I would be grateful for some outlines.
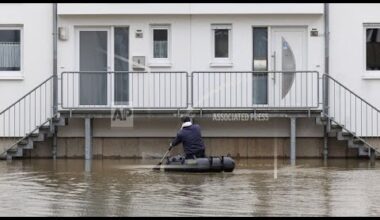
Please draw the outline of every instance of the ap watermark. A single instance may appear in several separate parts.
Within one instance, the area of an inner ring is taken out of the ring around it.
[[[132,108],[120,107],[115,107],[111,109],[111,127],[133,127],[133,112]]]
[[[269,119],[269,115],[264,113],[221,113],[214,113],[212,116],[212,120],[215,121],[268,121]]]

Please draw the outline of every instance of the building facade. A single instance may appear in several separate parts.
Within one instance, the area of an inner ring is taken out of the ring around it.
[[[230,153],[234,157],[312,157],[354,157],[370,154],[365,146],[375,150],[376,144],[367,142],[365,138],[378,137],[378,102],[376,98],[377,80],[377,30],[380,17],[376,12],[379,4],[188,4],[3,4],[0,28],[2,46],[0,80],[0,96],[0,132],[5,153],[12,146],[14,156],[21,154],[25,157],[82,157],[87,154],[96,157],[141,157],[162,154],[180,126],[179,115],[190,114],[202,127],[209,154],[217,155]],[[121,108],[133,112],[131,124],[123,126],[112,124],[112,114]],[[48,126],[52,137],[39,137],[42,127]],[[21,146],[19,141],[24,141],[29,147]],[[344,139],[345,132],[352,136]],[[37,137],[30,141],[31,134]],[[53,64],[56,55],[57,66]],[[347,13],[353,14],[347,19]]]

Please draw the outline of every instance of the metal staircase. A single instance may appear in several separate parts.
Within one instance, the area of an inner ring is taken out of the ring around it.
[[[23,153],[24,149],[33,149],[34,142],[40,142],[45,140],[53,135],[57,126],[63,126],[67,123],[64,118],[59,117],[59,114],[54,115],[52,107],[53,82],[54,76],[51,76],[4,110],[0,114],[0,137],[10,140],[10,144],[0,154],[0,159],[10,159],[19,157],[23,157]]]
[[[324,96],[328,95],[328,102],[324,101],[324,109],[321,120],[326,125],[329,136],[334,136],[341,141],[347,141],[348,148],[358,149],[358,156],[367,156],[375,158],[380,152],[380,132],[379,127],[380,117],[380,110],[375,107],[332,77],[326,74],[324,74],[322,79]],[[326,88],[328,88],[328,94],[326,94]]]

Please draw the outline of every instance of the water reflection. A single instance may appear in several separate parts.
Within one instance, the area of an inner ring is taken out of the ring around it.
[[[380,178],[379,167],[367,160],[329,159],[326,164],[321,160],[297,160],[297,166],[290,166],[288,159],[277,159],[277,178],[274,178],[274,162],[269,159],[243,159],[237,161],[234,173],[208,173],[204,174],[188,173],[169,173],[155,172],[151,170],[152,165],[156,164],[157,160],[134,160],[30,160],[0,161],[0,216],[220,216],[224,215],[235,216],[281,216],[285,215],[296,216],[376,216],[380,214],[379,184]]]

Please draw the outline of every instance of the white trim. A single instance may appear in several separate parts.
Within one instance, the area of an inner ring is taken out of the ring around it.
[[[23,25],[12,25],[10,26],[1,24],[0,29],[1,30],[19,30],[20,32],[20,70],[16,71],[11,71],[7,70],[3,71],[0,70],[0,80],[23,80],[24,78],[24,44],[23,29]]]
[[[4,75],[1,74],[0,76],[0,80],[24,80],[24,76],[22,74],[18,75],[20,74],[15,75],[13,72],[13,75],[12,76]],[[20,71],[16,71],[14,72],[19,72]]]
[[[148,66],[153,67],[171,67],[172,63],[171,62],[171,55],[172,57],[171,50],[171,25],[169,24],[150,24],[150,37],[149,41],[150,47],[149,57]],[[154,36],[154,30],[156,30],[157,29],[166,29],[167,31],[167,58],[154,58],[154,50],[153,46]]]
[[[172,63],[168,61],[169,62],[160,61],[162,62],[149,62],[148,65],[150,67],[171,67],[172,65]]]
[[[232,57],[232,24],[211,24],[211,56],[210,67],[231,67],[233,66]],[[217,30],[218,29],[227,29],[228,31],[228,57],[224,58],[219,58],[215,57],[215,30]]]
[[[231,60],[230,59],[222,60],[218,60],[220,59],[216,60],[218,61],[214,60],[211,62],[210,63],[210,67],[233,67],[233,64]]]
[[[360,77],[364,80],[379,79],[380,79],[380,71],[377,70],[377,71],[366,72]]]

